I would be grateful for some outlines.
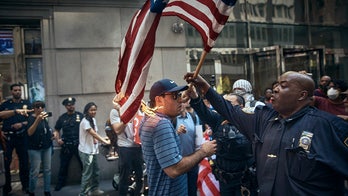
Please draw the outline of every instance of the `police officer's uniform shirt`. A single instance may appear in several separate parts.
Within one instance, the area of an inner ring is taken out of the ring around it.
[[[62,135],[61,137],[65,143],[69,143],[78,144],[79,140],[79,126],[81,121],[83,117],[83,114],[79,112],[74,112],[73,114],[63,113],[58,119],[55,125],[55,129],[58,130],[62,130]]]
[[[213,139],[217,140],[218,148],[216,154],[216,161],[218,164],[217,166],[224,170],[224,171],[232,173],[237,172],[244,171],[246,167],[250,167],[253,162],[251,142],[247,140],[245,136],[240,133],[235,126],[230,123],[222,124],[224,120],[221,115],[216,112],[211,110],[205,106],[202,101],[197,103],[190,103],[192,108],[197,112],[201,118],[201,120],[205,122],[212,128],[213,134]]]
[[[92,128],[89,121],[85,118],[83,118],[80,124],[79,137],[79,145],[78,147],[79,151],[80,151],[87,154],[98,154],[99,152],[98,145],[98,141],[93,138],[93,137],[87,130]],[[98,128],[97,125],[96,120],[94,117],[93,119],[95,126],[95,131],[98,132]]]
[[[27,106],[28,109],[32,108],[31,107],[31,105],[29,101],[27,100],[23,100],[21,99],[19,103],[13,102],[13,100],[11,98],[0,105],[0,111],[12,110],[19,109],[23,109],[23,106]],[[27,120],[27,117],[24,116],[16,113],[15,115],[5,119],[3,119],[3,123],[2,130],[5,132],[12,131],[16,131],[11,128],[11,124],[12,125],[16,123],[23,122]],[[19,131],[18,129],[17,131]]]
[[[212,89],[209,89],[206,96],[216,110],[231,122],[236,125],[239,130],[248,135],[249,138],[254,138],[258,180],[260,189],[260,195],[343,195],[344,188],[343,183],[344,177],[348,179],[348,124],[343,120],[335,116],[319,110],[313,107],[307,106],[292,116],[286,119],[279,118],[279,114],[269,106],[258,107],[255,111],[254,115],[248,114],[239,109],[234,108]]]
[[[133,123],[132,121],[128,123],[124,130],[121,134],[118,134],[117,145],[120,147],[138,147],[140,146],[136,144],[135,145],[134,140]],[[110,113],[110,121],[111,125],[116,123],[120,123],[121,121],[118,111],[116,109],[112,109]]]

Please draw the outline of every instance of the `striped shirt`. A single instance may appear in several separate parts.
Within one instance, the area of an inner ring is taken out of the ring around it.
[[[173,125],[167,116],[157,113],[156,116],[146,116],[140,129],[140,138],[141,138],[143,154],[147,169],[148,176],[149,194],[150,196],[159,195],[164,196],[171,195],[186,196],[188,191],[186,174],[184,174],[175,178],[171,178],[165,173],[163,169],[180,162],[182,158],[180,147],[180,140],[174,129]]]

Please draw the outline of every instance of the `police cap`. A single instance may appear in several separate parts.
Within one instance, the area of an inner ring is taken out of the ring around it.
[[[69,98],[64,99],[62,103],[65,107],[67,105],[70,104],[74,105],[76,100],[76,99],[72,97],[67,97]]]

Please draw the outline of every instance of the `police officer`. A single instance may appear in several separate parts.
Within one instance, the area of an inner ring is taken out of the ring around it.
[[[235,125],[247,138],[252,139],[255,153],[259,191],[258,196],[270,195],[344,195],[344,179],[348,179],[348,123],[338,117],[319,110],[311,106],[312,99],[314,88],[314,81],[307,75],[296,72],[289,71],[281,75],[278,80],[278,84],[274,87],[272,97],[272,107],[266,105],[257,107],[254,114],[246,113],[238,107],[234,107],[229,104],[208,85],[210,84],[200,76],[193,78],[193,73],[186,74],[185,78],[187,82],[191,82],[200,89],[202,93],[211,103],[214,109]],[[198,94],[189,92],[193,102],[199,101]]]
[[[27,117],[16,112],[16,109],[30,109],[30,102],[21,98],[21,84],[12,84],[10,87],[12,98],[2,103],[0,107],[0,111],[6,111],[13,110],[14,114],[13,116],[3,119],[2,135],[3,133],[6,138],[5,164],[5,172],[6,180],[4,188],[4,195],[7,195],[12,190],[11,183],[10,165],[12,160],[12,153],[15,148],[19,159],[19,166],[20,174],[19,172],[20,179],[22,186],[22,190],[27,192],[29,183],[29,171],[28,150],[27,152],[28,144],[27,135],[26,131],[27,121]]]
[[[249,169],[253,168],[254,161],[251,144],[244,135],[243,136],[235,126],[224,119],[221,115],[205,106],[201,98],[198,102],[191,102],[190,105],[196,112],[201,120],[207,123],[213,130],[212,138],[217,141],[217,147],[216,158],[213,163],[212,167],[212,171],[215,177],[219,181],[220,193],[221,196],[240,196],[244,190],[253,193],[250,195],[255,195],[257,186],[256,177],[252,178]],[[223,96],[226,100],[230,101],[232,105],[244,106],[245,104],[243,97],[237,94],[231,94]]]
[[[66,107],[67,112],[61,115],[57,121],[55,126],[54,135],[56,142],[61,146],[60,159],[60,167],[58,177],[58,181],[54,191],[59,191],[65,184],[67,176],[70,161],[74,154],[77,159],[82,170],[82,163],[80,159],[78,151],[79,139],[79,128],[80,122],[83,117],[82,113],[75,111],[75,103],[76,99],[72,97],[64,99],[62,103]],[[62,135],[60,137],[60,130],[62,131]]]

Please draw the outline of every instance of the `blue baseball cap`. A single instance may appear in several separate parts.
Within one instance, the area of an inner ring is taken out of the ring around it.
[[[173,80],[167,79],[163,79],[158,81],[153,84],[150,90],[150,96],[149,96],[151,101],[154,101],[156,96],[159,96],[167,92],[170,92],[183,91],[188,89],[188,87],[187,85],[183,86],[178,86]]]

